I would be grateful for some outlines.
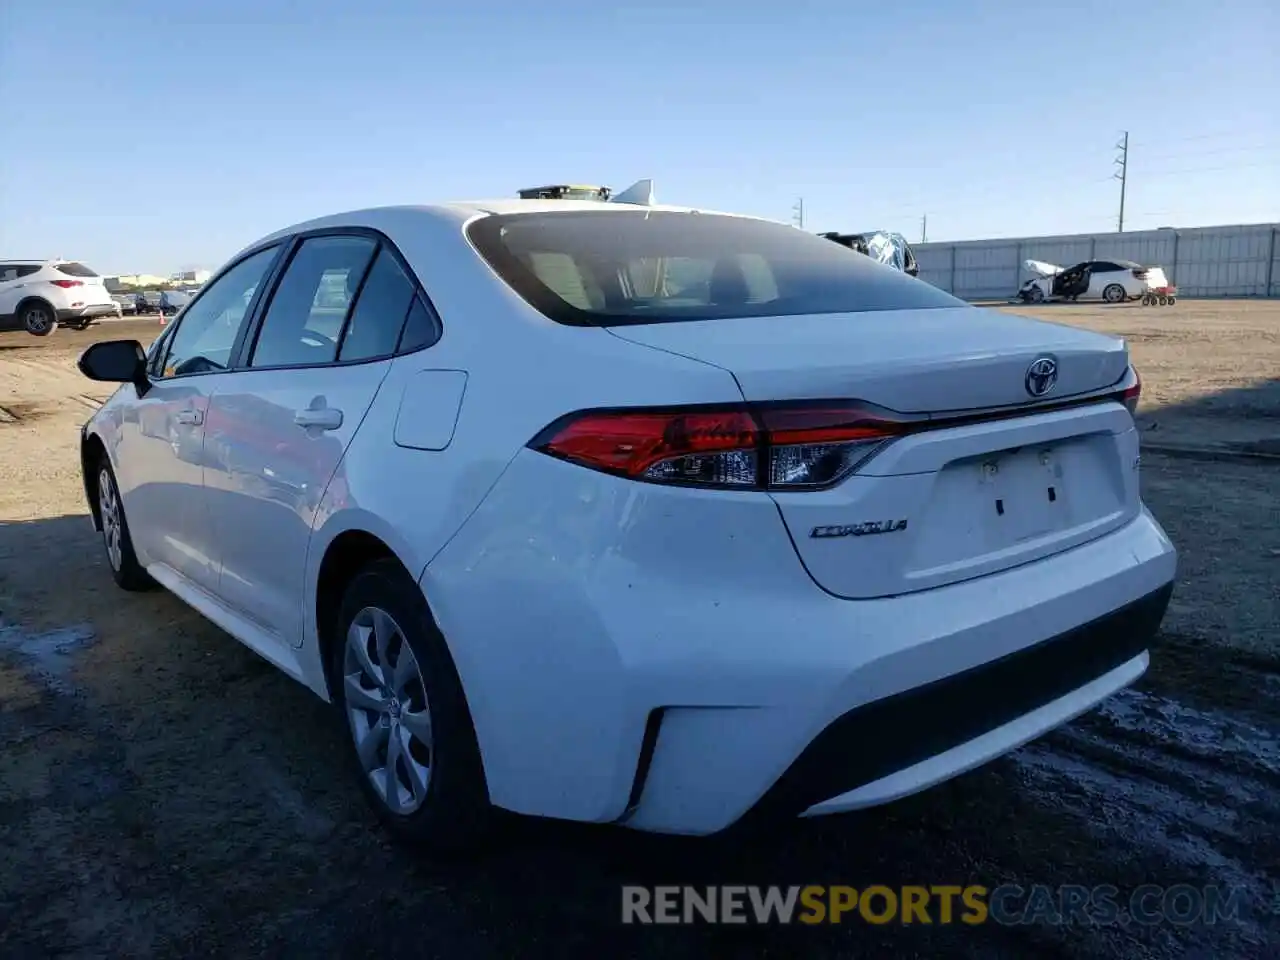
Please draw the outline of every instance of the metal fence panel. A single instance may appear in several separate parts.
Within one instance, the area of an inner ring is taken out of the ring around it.
[[[914,248],[922,278],[965,299],[1003,299],[1012,297],[1029,274],[1023,268],[1024,260],[1033,259],[1065,266],[1092,259],[1130,260],[1150,266],[1161,266],[1183,296],[1220,297],[1280,296],[1280,223],[1141,231],[921,244]]]

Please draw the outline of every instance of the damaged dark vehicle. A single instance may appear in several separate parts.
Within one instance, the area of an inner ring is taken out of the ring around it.
[[[826,232],[819,235],[871,257],[913,277],[918,276],[919,270],[915,255],[906,239],[901,234],[887,231],[871,231],[863,233],[852,233]]]

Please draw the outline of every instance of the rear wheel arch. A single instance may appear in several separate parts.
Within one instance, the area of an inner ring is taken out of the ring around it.
[[[20,316],[25,309],[33,305],[42,305],[53,311],[56,317],[56,308],[44,297],[36,295],[30,295],[19,302],[14,312],[14,316]]]
[[[97,477],[98,467],[101,462],[109,459],[105,445],[97,434],[89,433],[82,438],[80,452],[82,479],[93,525],[95,530],[101,531],[101,517]]]
[[[417,581],[417,576],[396,550],[378,535],[361,528],[351,528],[340,533],[327,544],[316,575],[314,610],[319,653],[327,692],[332,700],[334,693],[334,678],[331,674],[335,647],[344,639],[334,635],[334,628],[347,587],[360,572],[378,561],[393,561],[401,567],[410,580]],[[424,595],[425,606],[434,626],[439,629],[429,601]]]

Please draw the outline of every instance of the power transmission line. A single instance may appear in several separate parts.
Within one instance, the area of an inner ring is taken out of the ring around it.
[[[916,211],[928,205],[937,212],[940,208],[944,218],[957,212],[987,205],[991,200],[1008,198],[1007,180],[999,186],[984,179],[969,182],[980,189],[965,189],[959,202],[949,199],[940,207],[932,206],[937,200],[936,194],[931,198],[923,196],[876,217],[879,227],[890,228],[896,221],[905,232],[907,221],[920,223],[922,238],[927,237],[927,216],[921,217]],[[1058,191],[1080,189],[1120,180],[1119,210],[1106,217],[1123,233],[1127,203],[1128,163],[1130,147],[1147,141],[1133,141],[1126,130],[1114,148],[1120,153],[1113,160],[1116,168],[1111,176],[1094,179],[1065,179],[1055,184]],[[1280,165],[1280,160],[1241,163],[1231,162],[1202,167],[1147,170],[1145,165],[1140,169],[1144,178],[1153,179],[1213,172],[1222,172]],[[1264,155],[1280,146],[1270,147],[1258,142],[1255,146],[1185,151],[1156,155],[1164,159],[1184,158],[1192,161],[1198,156],[1210,157],[1217,153],[1258,151]],[[1180,138],[1184,141],[1205,140],[1227,134],[1211,134]],[[1051,174],[1052,170],[1037,168],[1040,174]],[[797,217],[802,206],[799,202],[794,209]]]
[[[1144,153],[1144,157],[1148,159],[1179,159],[1215,156],[1224,154],[1258,152],[1263,153],[1270,152],[1280,149],[1280,143],[1260,143],[1262,144],[1243,145],[1205,150],[1197,150],[1193,152],[1179,151],[1152,154]]]
[[[1241,132],[1239,128],[1235,130],[1170,138],[1159,142],[1166,143],[1176,143],[1197,142],[1207,140],[1233,138],[1239,136]],[[1137,141],[1134,146],[1146,146],[1154,143],[1154,141]]]
[[[1144,175],[1150,178],[1199,173],[1231,171],[1263,167],[1279,167],[1280,163],[1276,161],[1266,161],[1254,163],[1222,165],[1218,166],[1157,171]]]
[[[793,223],[798,227],[804,229],[804,198],[801,196],[793,207]]]

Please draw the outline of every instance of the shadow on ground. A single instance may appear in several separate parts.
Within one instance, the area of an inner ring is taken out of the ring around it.
[[[1243,387],[1222,390],[1186,401],[1162,405],[1155,409],[1140,405],[1137,420],[1144,448],[1174,456],[1212,460],[1257,460],[1280,465],[1280,376]]]

